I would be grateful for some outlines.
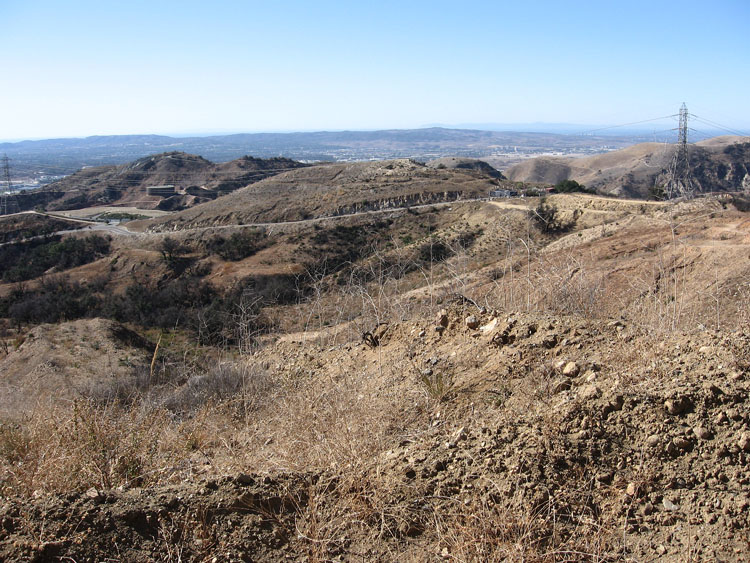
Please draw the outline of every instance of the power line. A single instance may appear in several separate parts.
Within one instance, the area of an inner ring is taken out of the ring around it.
[[[711,138],[715,136],[714,134],[709,133],[705,131],[700,130],[693,127],[689,127],[689,131],[691,131],[697,133],[703,137],[705,138],[703,140]]]
[[[707,120],[713,120],[716,125],[721,125],[722,128],[729,129],[737,129],[738,125],[725,125],[727,124],[735,124],[738,120],[736,116],[730,116],[722,112],[720,106],[708,108],[702,107],[696,107],[692,102],[690,107],[694,109],[694,113],[690,113],[692,117]],[[743,125],[738,129],[747,131],[748,121],[746,118],[742,118]],[[742,136],[747,136],[747,132],[746,133]]]
[[[584,131],[578,134],[581,135],[585,135],[601,131],[622,127],[624,127],[662,120],[677,117],[677,113],[672,115],[666,116],[650,119],[622,124],[609,126],[590,130]]]
[[[652,131],[647,134],[649,135],[656,135],[666,133],[673,133],[679,129],[676,128],[669,128],[671,129],[658,130]]]
[[[717,128],[735,135],[742,136],[750,136],[750,134],[729,128],[717,123],[698,116],[694,114],[690,114],[691,118],[710,126]]]

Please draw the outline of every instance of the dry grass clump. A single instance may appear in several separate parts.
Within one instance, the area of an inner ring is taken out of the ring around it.
[[[599,562],[617,559],[610,554],[613,546],[618,541],[613,537],[612,529],[604,525],[600,518],[579,501],[586,498],[585,492],[576,502],[576,506],[557,506],[561,500],[553,496],[540,504],[524,503],[498,504],[478,496],[466,502],[454,502],[434,512],[434,527],[438,540],[437,551],[456,561],[593,561]]]
[[[665,335],[682,330],[736,328],[747,322],[750,305],[747,270],[741,262],[733,269],[734,257],[721,249],[703,250],[700,245],[693,247],[680,240],[666,240],[656,248],[632,246],[635,257],[603,256],[592,251],[564,251],[547,254],[531,247],[528,256],[518,257],[499,268],[491,269],[466,292],[490,308],[506,312],[523,311],[570,315],[591,319],[623,318],[645,330]]]
[[[163,431],[169,424],[169,414],[161,409],[138,410],[112,405],[100,407],[89,401],[77,401],[70,407],[62,407],[34,413],[21,422],[0,425],[0,461],[3,476],[0,485],[3,495],[29,495],[37,491],[61,492],[92,487],[110,488],[125,484],[151,484],[167,478],[186,456],[176,456],[168,462],[162,456],[164,449]]]
[[[246,420],[238,435],[234,451],[226,450],[230,457],[223,462],[239,469],[242,464],[268,471],[350,469],[363,465],[384,449],[390,441],[412,423],[419,413],[404,411],[403,398],[388,392],[372,393],[367,384],[360,379],[365,374],[342,374],[323,381],[312,379],[287,383],[268,406]]]
[[[238,396],[244,399],[242,409],[252,408],[263,390],[237,370],[228,378],[226,364],[220,364],[201,376],[195,375],[179,386],[172,383],[159,384],[149,379],[148,374],[138,374],[81,390],[81,397],[72,401],[40,404],[29,414],[18,415],[0,424],[0,464],[3,476],[0,485],[4,495],[29,495],[36,491],[60,492],[95,487],[110,489],[118,486],[149,485],[171,481],[190,473],[196,462],[198,448],[206,441],[201,438],[210,426],[205,419],[212,405],[222,405],[218,412],[228,412],[232,403],[226,398]]]
[[[426,561],[438,556],[455,561],[610,561],[622,559],[622,539],[612,512],[605,515],[599,513],[593,500],[593,482],[581,480],[582,489],[562,489],[555,492],[519,488],[512,498],[505,497],[501,486],[484,477],[472,493],[452,496],[431,493],[422,482],[406,488],[392,473],[354,470],[327,474],[311,483],[305,493],[305,502],[297,506],[295,512],[295,531],[312,561],[326,561],[339,556],[406,561]],[[612,493],[614,505],[621,493]]]
[[[272,379],[264,370],[245,362],[224,362],[202,373],[194,374],[179,386],[163,385],[130,392],[128,402],[79,399],[70,404],[40,409],[15,422],[0,424],[0,489],[4,495],[30,495],[36,491],[61,492],[92,487],[143,486],[180,481],[196,474],[223,474],[242,471],[307,470],[357,466],[383,448],[384,443],[410,420],[400,415],[397,397],[369,395],[357,375],[341,375],[338,379],[326,381]]]

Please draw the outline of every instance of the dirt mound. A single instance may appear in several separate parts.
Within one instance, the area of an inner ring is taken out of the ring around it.
[[[40,497],[27,506],[9,501],[0,508],[3,520],[1,557],[6,560],[46,561],[61,558],[80,560],[101,560],[103,554],[117,554],[118,560],[140,562],[177,558],[181,560],[199,560],[214,555],[231,561],[248,560],[283,560],[296,544],[305,544],[293,533],[295,510],[305,503],[306,490],[313,482],[300,475],[271,477],[243,475],[236,478],[204,480],[189,486],[176,486],[150,490],[104,491],[93,488],[83,493],[54,497]],[[33,532],[42,533],[38,540],[24,534],[19,526],[28,521],[47,524]]]
[[[191,207],[200,203],[204,203],[211,200],[207,198],[202,198],[202,199],[192,195],[174,195],[163,199],[156,205],[156,209],[163,211],[173,211],[185,209]]]

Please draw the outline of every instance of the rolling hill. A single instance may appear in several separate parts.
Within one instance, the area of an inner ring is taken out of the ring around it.
[[[199,156],[178,152],[170,152],[145,157],[127,164],[85,168],[48,186],[43,190],[58,196],[46,205],[49,210],[71,209],[99,205],[125,204],[147,209],[155,208],[161,204],[164,209],[172,209],[186,207],[208,200],[287,170],[303,167],[307,165],[285,158],[261,159],[247,156],[227,162],[215,163]],[[146,193],[149,186],[175,185],[176,195],[165,203],[163,197]]]
[[[740,196],[715,196],[686,202],[645,202],[566,193],[548,198],[559,211],[577,219],[566,233],[540,231],[530,212],[536,198],[458,203],[386,214],[350,216],[293,226],[235,228],[241,248],[255,242],[257,252],[224,259],[211,251],[229,229],[173,234],[185,247],[185,269],[170,265],[158,248],[168,237],[159,232],[112,240],[112,254],[64,273],[74,280],[64,286],[59,274],[12,288],[0,348],[6,415],[0,419],[0,558],[4,560],[101,560],[111,556],[139,562],[178,552],[183,560],[747,561],[750,456],[750,219]],[[382,184],[412,177],[417,185],[440,174],[456,185],[481,181],[466,172],[428,169],[406,161],[298,169],[287,173],[316,193],[365,191],[366,179]],[[83,299],[87,309],[51,325],[20,317],[22,300],[41,312],[59,302]],[[281,259],[306,261],[285,288],[279,275]],[[244,279],[222,287],[239,298],[233,301],[216,300],[221,278],[244,272]],[[257,184],[224,197],[250,202]],[[329,262],[312,280],[302,267]],[[211,347],[204,331],[224,333]]]
[[[0,218],[0,228],[16,263],[45,264],[0,287],[0,560],[157,560],[370,561],[628,561],[748,560],[750,383],[750,195],[725,193],[686,201],[649,201],[576,193],[535,197],[469,200],[507,182],[480,162],[448,159],[425,164],[403,159],[296,167],[171,215],[132,223],[102,238],[88,229],[46,237],[60,219],[40,216]],[[219,186],[210,163],[198,157],[164,155],[128,165],[90,189],[93,194],[125,176],[122,193],[136,198],[145,188],[140,173],[156,184],[194,177],[196,186]],[[707,155],[702,174],[731,179],[743,169],[745,145],[717,139],[693,149]],[[652,146],[641,146],[588,163],[592,166],[659,165]],[[230,179],[254,170],[250,161],[231,170]],[[554,211],[553,229],[539,211]]]
[[[406,159],[388,161],[328,164],[295,169],[261,181],[211,202],[147,223],[149,230],[167,231],[198,227],[293,221],[367,211],[487,196],[488,191],[501,184],[497,171],[485,164],[486,168],[437,168]]]
[[[531,159],[513,166],[506,171],[507,178],[516,181],[537,182],[553,184],[569,178],[605,194],[633,197],[649,197],[652,188],[664,184],[667,171],[673,158],[676,145],[653,143],[642,143],[623,149],[602,154],[580,158],[542,157]],[[704,191],[732,191],[750,188],[750,140],[746,137],[724,136],[710,139],[689,146],[689,156],[693,175]]]

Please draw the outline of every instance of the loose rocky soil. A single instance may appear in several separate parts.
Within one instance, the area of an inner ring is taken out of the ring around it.
[[[5,498],[0,509],[0,553],[6,560],[219,561],[343,560],[742,561],[750,557],[750,480],[749,331],[705,331],[654,337],[621,320],[601,321],[537,314],[499,314],[457,302],[432,320],[380,325],[365,342],[334,346],[288,341],[263,348],[251,359],[277,381],[313,382],[327,389],[338,379],[352,377],[361,389],[360,401],[378,395],[397,397],[406,425],[393,432],[386,446],[367,457],[332,462],[331,466],[275,472],[259,463],[222,475],[219,455],[189,482],[146,488],[89,489],[50,495],[40,490],[29,499]],[[268,436],[257,458],[283,447],[281,433]]]

